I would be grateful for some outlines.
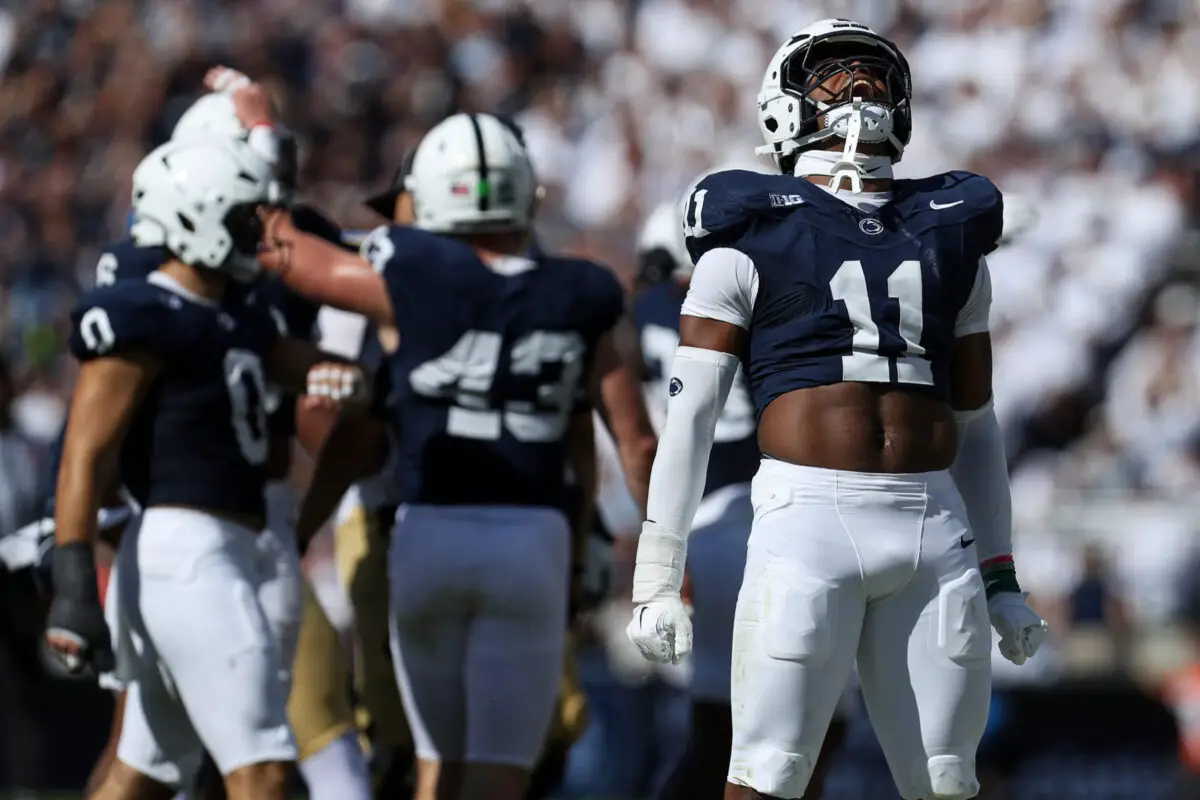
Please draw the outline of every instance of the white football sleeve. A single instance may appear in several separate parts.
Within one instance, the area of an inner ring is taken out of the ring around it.
[[[717,420],[724,406],[737,371],[738,359],[730,354],[681,345],[672,363],[667,413],[650,478],[646,520],[639,538],[636,570],[634,575],[632,598],[635,604],[647,603],[663,597],[678,596],[683,579],[687,538],[704,489],[709,459]]]
[[[1012,508],[1006,456],[1001,431],[990,399],[985,405],[972,411],[956,411],[954,415],[959,437],[957,457],[950,470],[963,500],[981,564],[995,557],[1009,555],[1012,551]]]
[[[647,509],[648,520],[676,531],[688,532],[703,492],[715,427],[732,385],[739,361],[731,354],[691,347],[680,346],[672,363],[667,413],[650,479]]]

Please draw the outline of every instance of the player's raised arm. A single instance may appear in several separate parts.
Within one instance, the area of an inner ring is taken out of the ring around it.
[[[111,671],[113,656],[98,592],[93,547],[99,509],[106,488],[116,483],[117,459],[122,439],[142,399],[161,367],[158,358],[132,353],[117,357],[105,357],[86,361],[81,367],[71,406],[56,490],[54,573],[55,596],[47,620],[47,640],[74,673],[88,663],[97,672]],[[104,347],[107,317],[88,320],[86,313],[81,324],[85,340],[91,330],[97,347]]]
[[[362,314],[378,325],[392,325],[396,321],[384,276],[365,259],[316,236],[299,231],[286,211],[273,211],[266,214],[264,244],[259,260],[264,268],[295,291],[319,303]],[[364,244],[364,252],[369,254],[377,237],[371,237]]]
[[[667,412],[650,480],[646,519],[639,541],[633,588],[634,616],[627,633],[645,657],[658,661],[678,661],[691,649],[691,625],[680,598],[684,572],[688,535],[703,492],[716,425],[733,384],[746,337],[758,281],[752,261],[736,250],[720,248],[705,253],[698,261],[682,309],[679,346],[670,369]]]
[[[613,329],[605,333],[597,342],[592,378],[593,392],[606,425],[613,436],[630,491],[642,512],[646,512],[651,472],[657,446],[657,438],[647,410],[636,367],[619,354],[615,341],[623,333],[621,329],[630,325],[627,319],[622,318]]]
[[[1046,635],[1046,623],[1026,605],[1018,582],[1012,552],[1012,505],[1003,437],[992,404],[992,348],[988,324],[991,301],[991,283],[987,262],[981,258],[971,294],[959,313],[955,328],[955,340],[951,363],[951,400],[958,432],[958,455],[950,470],[964,502],[979,557],[992,624],[1000,635],[1001,655],[1016,664],[1022,664],[1036,652]]]

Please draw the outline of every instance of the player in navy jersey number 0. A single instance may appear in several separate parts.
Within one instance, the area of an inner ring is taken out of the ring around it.
[[[419,143],[408,179],[416,219],[414,227],[392,225],[372,232],[355,258],[295,230],[282,214],[269,222],[263,261],[295,290],[398,330],[399,346],[388,358],[391,371],[390,414],[395,424],[398,498],[403,505],[389,550],[394,660],[417,752],[421,793],[437,785],[437,797],[519,800],[545,740],[554,709],[564,655],[570,537],[564,506],[568,432],[591,418],[590,399],[599,399],[619,448],[632,492],[644,502],[655,442],[636,376],[618,357],[612,333],[623,313],[623,292],[611,272],[587,260],[527,255],[538,188],[526,149],[504,123],[487,115],[457,114],[436,125]]]
[[[759,417],[758,442],[765,457],[751,486],[754,517],[735,618],[731,690],[733,746],[725,793],[726,799],[802,797],[838,698],[857,659],[864,699],[899,792],[905,800],[965,800],[979,793],[974,761],[990,702],[990,620],[1000,637],[1000,653],[1018,665],[1034,654],[1045,637],[1045,623],[1024,603],[1011,558],[1011,506],[1002,441],[991,403],[990,283],[985,258],[1002,235],[1002,196],[986,178],[960,171],[920,180],[892,180],[892,170],[911,134],[909,68],[896,46],[864,25],[845,20],[823,20],[791,36],[769,63],[758,99],[759,128],[782,175],[732,171],[710,174],[691,193],[684,210],[686,243],[696,267],[683,306],[667,416],[652,477],[648,513],[639,544],[629,636],[651,660],[676,660],[691,647],[691,627],[680,596],[687,537],[701,496],[716,420],[742,363]]]
[[[115,799],[166,796],[193,776],[206,749],[224,775],[230,800],[282,799],[295,747],[286,717],[286,671],[257,595],[264,577],[256,541],[265,521],[264,494],[269,437],[265,400],[268,383],[308,393],[306,402],[317,408],[362,403],[367,393],[361,370],[329,360],[308,342],[282,337],[269,308],[251,291],[230,291],[232,281],[250,281],[257,272],[256,253],[263,229],[258,215],[271,196],[272,167],[244,143],[218,139],[204,143],[168,143],[145,157],[134,174],[134,238],[140,246],[162,245],[169,257],[144,280],[119,281],[86,294],[72,315],[71,350],[82,363],[64,442],[55,505],[54,597],[46,637],[71,668],[111,669],[113,654],[99,601],[91,547],[102,490],[120,480],[143,511],[137,524],[123,536],[117,556],[121,666],[128,686],[116,763],[107,772],[98,795]]]

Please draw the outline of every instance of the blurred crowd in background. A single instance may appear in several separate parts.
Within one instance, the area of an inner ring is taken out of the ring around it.
[[[983,173],[1039,213],[1033,228],[992,257],[996,400],[1012,466],[1017,558],[1025,582],[1054,625],[1058,643],[1019,675],[996,659],[1001,679],[1040,680],[1069,671],[1123,668],[1156,677],[1188,662],[1187,624],[1200,621],[1200,503],[1200,148],[1200,10],[1192,0],[326,0],[22,0],[0,9],[0,336],[14,379],[12,429],[39,446],[56,434],[73,376],[63,343],[67,310],[93,277],[99,246],[123,235],[133,167],[148,149],[164,140],[214,62],[227,63],[270,85],[286,122],[300,137],[302,192],[348,228],[381,223],[359,200],[388,181],[403,154],[430,125],[457,108],[510,113],[523,127],[546,194],[538,230],[546,248],[584,253],[609,264],[631,285],[638,228],[649,211],[713,165],[755,159],[757,86],[770,55],[789,33],[823,16],[852,16],[895,38],[911,61],[915,89],[913,138],[897,173],[904,178],[960,167]],[[7,475],[27,471],[6,461],[0,493],[16,491]]]

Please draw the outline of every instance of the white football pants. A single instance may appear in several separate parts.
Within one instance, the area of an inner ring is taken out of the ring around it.
[[[295,493],[289,482],[285,479],[268,482],[264,495],[266,503],[266,528],[259,536],[256,544],[260,555],[261,582],[258,596],[269,625],[278,643],[287,686],[290,693],[291,679],[303,614],[303,597],[301,584],[304,578],[295,537],[294,526],[297,509]]]
[[[418,756],[424,760],[502,764],[531,768],[541,752],[553,715],[563,667],[568,595],[570,531],[566,518],[554,508],[414,505],[400,508],[389,552],[389,573],[392,614],[391,642],[398,683]]]
[[[279,647],[258,598],[269,564],[258,546],[259,532],[193,509],[160,507],[144,510],[139,525],[125,533],[117,555],[120,633],[132,646],[119,670],[128,679],[126,707],[117,758],[160,783],[176,787],[192,779],[206,748],[223,775],[248,764],[295,760],[296,751],[286,714],[287,690]]]
[[[286,685],[290,687],[292,670],[303,612],[302,584],[303,570],[298,555],[293,525],[296,512],[295,492],[287,481],[276,481],[267,484],[265,495],[267,510],[267,528],[257,537],[256,546],[260,553],[259,566],[263,571],[259,588],[259,600],[269,625],[279,644]],[[121,667],[122,662],[130,660],[130,641],[123,631],[118,586],[118,565],[115,561],[111,567],[109,583],[104,602],[105,619],[108,624],[116,658],[116,670],[97,676],[100,687],[115,692],[123,691],[128,677]],[[138,520],[136,514],[125,528],[126,532],[137,527]]]
[[[745,574],[736,612],[732,674],[733,744],[729,781],[781,799],[802,797],[831,718],[856,659],[868,713],[898,789],[904,800],[965,800],[978,794],[974,757],[987,720],[990,697],[990,628],[985,595],[961,498],[948,472],[895,475],[842,472],[764,460],[752,485],[754,516]]]

